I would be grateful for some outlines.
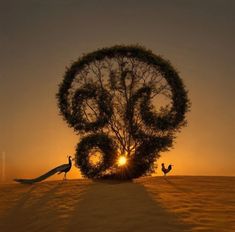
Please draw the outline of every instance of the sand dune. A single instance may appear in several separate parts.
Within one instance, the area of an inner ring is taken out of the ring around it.
[[[235,177],[149,177],[130,182],[100,181],[95,182],[90,180],[52,181],[44,182],[33,185],[7,184],[0,186],[0,232],[47,231],[82,231],[86,232],[101,231],[107,232],[116,231],[124,232],[125,231],[158,231],[162,232],[169,231],[205,231],[212,232],[235,231]]]

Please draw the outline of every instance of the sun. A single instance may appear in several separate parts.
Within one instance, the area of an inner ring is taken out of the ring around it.
[[[122,166],[126,165],[127,161],[127,158],[124,156],[120,156],[118,159],[118,163],[117,161],[118,165],[118,166]]]

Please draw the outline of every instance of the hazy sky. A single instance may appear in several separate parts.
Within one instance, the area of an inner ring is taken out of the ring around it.
[[[58,114],[59,113],[55,96],[64,73],[66,67],[83,54],[105,46],[111,46],[117,44],[140,44],[170,60],[179,72],[187,87],[192,104],[191,112],[187,115],[189,124],[177,137],[174,149],[166,153],[162,153],[162,157],[159,162],[171,163],[175,165],[172,174],[181,175],[235,175],[235,142],[234,138],[235,126],[235,66],[234,62],[235,46],[235,1],[215,0],[208,1],[188,0],[161,1],[153,0],[140,1],[136,0],[115,1],[105,0],[82,1],[76,0],[40,0],[4,1],[0,0],[0,152],[6,152],[6,180],[16,177],[34,177],[66,161],[66,154],[73,154],[79,139]],[[74,168],[69,176],[75,178],[80,177],[78,169]],[[159,169],[156,174],[161,174]]]

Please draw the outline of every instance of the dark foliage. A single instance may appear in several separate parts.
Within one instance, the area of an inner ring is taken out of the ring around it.
[[[112,166],[116,161],[117,157],[116,146],[114,142],[111,138],[104,134],[93,134],[83,138],[79,144],[77,145],[76,152],[76,161],[77,165],[80,169],[83,175],[83,176],[91,178],[98,178],[102,176],[106,170]],[[89,160],[89,154],[90,150],[95,148],[98,148],[103,156],[102,161],[100,164],[96,165],[90,165]]]
[[[68,123],[77,131],[81,131],[84,130],[85,132],[92,131],[96,131],[96,130],[105,126],[109,120],[112,114],[112,107],[111,100],[110,96],[107,91],[103,89],[99,89],[95,86],[90,84],[88,84],[77,90],[72,101],[72,111],[71,115],[67,118]],[[93,99],[97,102],[99,111],[99,114],[96,120],[92,122],[88,122],[84,117],[84,112],[82,112],[82,108],[83,102],[88,99]]]
[[[84,176],[91,178],[105,178],[128,179],[136,178],[153,172],[153,164],[160,155],[160,152],[165,151],[172,147],[174,135],[186,124],[185,113],[189,111],[190,105],[184,85],[178,74],[169,62],[140,46],[115,46],[110,48],[104,48],[85,55],[72,64],[66,71],[63,82],[61,84],[57,95],[60,111],[64,118],[68,123],[77,133],[83,137],[77,147],[76,152],[76,157],[77,165],[81,170]],[[102,163],[97,166],[91,166],[88,159],[91,148],[97,148],[102,151],[103,159]],[[154,96],[164,95],[169,102],[156,111],[153,102]],[[124,167],[115,167],[118,154],[118,150],[127,154],[128,164]],[[87,101],[92,101],[92,105]]]

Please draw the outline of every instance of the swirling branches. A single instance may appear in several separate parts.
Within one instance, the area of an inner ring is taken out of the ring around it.
[[[107,91],[106,90],[97,88],[98,87],[90,84],[88,84],[83,86],[75,92],[74,96],[72,100],[72,114],[67,119],[68,123],[77,131],[86,131],[84,132],[92,131],[96,131],[101,128],[105,126],[108,122],[112,114],[112,109],[111,98]],[[88,106],[90,111],[96,116],[96,120],[94,121],[90,121],[86,112],[84,109],[84,104]],[[93,99],[97,104],[98,105],[96,110],[86,101],[89,99]]]
[[[190,105],[184,85],[178,74],[169,62],[140,46],[116,46],[109,48],[104,48],[85,55],[80,58],[69,67],[65,74],[63,82],[60,84],[59,91],[57,95],[60,112],[69,125],[79,134],[87,137],[83,137],[77,148],[77,163],[85,176],[94,178],[104,176],[119,178],[121,176],[127,178],[135,178],[148,173],[152,171],[153,163],[159,156],[160,152],[172,147],[172,142],[175,135],[186,123],[185,115],[189,109]],[[115,173],[105,174],[105,170],[111,170],[111,160],[114,161],[114,152],[111,148],[111,140],[117,152],[124,154],[128,157],[129,162],[125,169],[120,170],[116,169]],[[85,158],[94,146],[99,148],[104,157],[104,161],[98,169],[89,165],[89,160]],[[113,157],[108,160],[108,156]]]
[[[102,176],[106,170],[112,166],[116,161],[117,156],[116,149],[116,145],[112,139],[106,135],[97,133],[98,134],[93,134],[83,138],[79,144],[77,145],[76,152],[76,161],[77,165],[80,169],[83,175],[90,178],[98,178]],[[92,148],[97,148],[100,150],[103,157],[102,162],[97,165],[91,165],[89,161],[89,153]]]

